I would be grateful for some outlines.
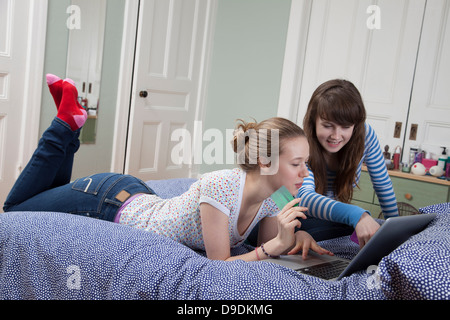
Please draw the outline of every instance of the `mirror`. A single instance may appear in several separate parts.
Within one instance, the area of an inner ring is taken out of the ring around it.
[[[96,140],[96,134],[99,105],[104,39],[106,12],[106,0],[72,0],[66,12],[70,15],[66,24],[69,30],[66,73],[66,77],[71,78],[76,84],[79,96],[78,98],[80,103],[86,110],[88,114],[88,118],[82,129],[80,136],[80,140],[82,144],[95,144]]]
[[[68,77],[73,79],[76,83],[80,99],[88,108],[89,117],[81,132],[80,139],[82,143],[75,157],[72,179],[90,175],[94,173],[111,171],[114,129],[119,79],[125,0],[48,0],[47,27],[44,74],[51,73],[63,78]],[[44,76],[43,80],[42,93],[40,127],[40,135],[44,132],[56,115],[56,109],[52,98],[46,85]]]

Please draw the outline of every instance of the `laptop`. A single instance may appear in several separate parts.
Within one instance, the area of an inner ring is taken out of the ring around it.
[[[423,230],[436,216],[436,214],[419,214],[417,215],[403,216],[388,218],[368,242],[352,260],[343,259],[335,256],[321,255],[311,251],[308,254],[308,258],[304,260],[301,255],[283,255],[276,259],[267,259],[263,261],[279,264],[292,269],[298,272],[318,277],[327,280],[339,280],[356,272],[362,270],[366,270],[369,266],[378,264],[382,258],[390,253],[409,238]]]

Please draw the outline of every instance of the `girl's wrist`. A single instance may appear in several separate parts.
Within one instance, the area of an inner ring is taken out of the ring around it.
[[[280,242],[276,240],[276,238],[271,240],[266,243],[260,244],[262,245],[258,247],[259,258],[262,259],[277,258],[283,253],[285,249],[282,247]]]
[[[267,252],[264,247],[264,242],[260,247],[266,257],[269,258],[274,259],[279,258],[279,255],[273,255]]]

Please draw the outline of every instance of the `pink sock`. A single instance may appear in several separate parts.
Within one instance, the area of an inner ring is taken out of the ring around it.
[[[65,122],[70,125],[71,129],[74,131],[82,127],[87,119],[87,113],[81,106],[78,102],[78,93],[73,81],[70,79],[65,79],[62,83],[62,93],[60,102],[57,114],[57,117]],[[52,86],[57,83],[56,82],[52,84]]]
[[[62,95],[62,86],[63,80],[58,77],[55,75],[51,74],[47,74],[46,77],[47,83],[51,94],[53,98],[57,108],[58,110],[61,101]]]

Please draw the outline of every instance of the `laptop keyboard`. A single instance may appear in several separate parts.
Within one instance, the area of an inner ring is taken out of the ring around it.
[[[318,277],[327,280],[332,279],[338,277],[347,266],[350,262],[340,260],[336,260],[316,265],[295,270],[301,273]]]

